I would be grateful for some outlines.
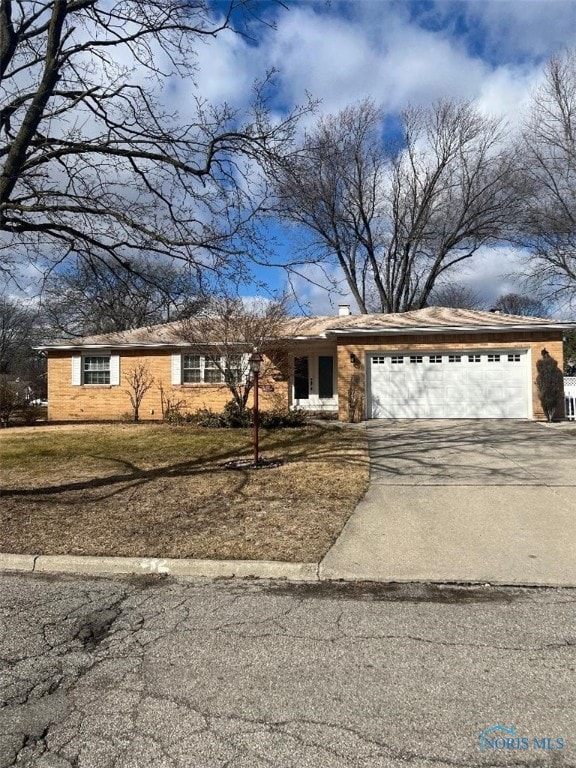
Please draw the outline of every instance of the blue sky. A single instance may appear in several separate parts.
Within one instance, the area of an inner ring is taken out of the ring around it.
[[[258,14],[276,26],[250,25],[251,40],[228,32],[199,49],[197,85],[201,93],[214,102],[227,101],[241,108],[250,101],[252,83],[273,66],[278,72],[277,104],[292,105],[304,102],[307,92],[321,100],[320,113],[332,113],[361,98],[370,97],[384,106],[390,120],[407,105],[425,105],[445,96],[472,100],[484,113],[503,116],[509,121],[511,132],[520,124],[531,91],[541,81],[543,65],[553,55],[576,45],[576,3],[568,0],[309,0],[288,0],[286,9],[264,0],[256,5]],[[521,254],[505,246],[484,250],[459,276],[490,299],[514,288],[514,282],[503,276],[514,270]],[[337,303],[348,299],[345,288],[330,297],[318,286],[301,279],[295,281],[301,298],[313,312],[331,312]],[[259,271],[256,276],[277,288],[282,286],[281,272]],[[319,272],[311,268],[309,276],[316,282],[323,280]],[[283,235],[284,248],[291,248],[290,238]]]

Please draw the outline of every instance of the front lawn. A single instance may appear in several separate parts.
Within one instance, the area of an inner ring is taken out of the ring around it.
[[[251,433],[247,430],[208,429],[141,424],[137,425],[82,425],[0,430],[3,493],[0,505],[0,552],[11,553],[280,560],[318,562],[333,542],[368,485],[367,441],[362,430],[331,425],[261,432],[261,452],[266,458],[281,457],[285,463],[278,468],[238,471],[222,467],[227,460],[251,455]]]

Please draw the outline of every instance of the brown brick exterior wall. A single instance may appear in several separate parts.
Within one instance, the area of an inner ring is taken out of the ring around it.
[[[536,386],[536,363],[540,356],[544,347],[563,369],[563,353],[562,332],[547,330],[522,334],[518,332],[483,334],[462,334],[438,336],[432,343],[429,335],[414,335],[398,337],[372,336],[345,337],[339,340],[337,351],[339,411],[339,421],[350,421],[350,399],[357,400],[356,412],[352,414],[352,420],[361,420],[365,418],[365,387],[366,381],[365,352],[380,351],[388,352],[414,350],[430,351],[434,349],[450,351],[467,349],[471,350],[497,348],[501,349],[516,348],[531,349],[534,420],[546,420],[539,401]],[[350,361],[350,356],[353,352],[360,363],[356,366]]]
[[[141,420],[158,420],[162,418],[160,382],[169,398],[183,402],[183,411],[193,411],[205,407],[219,412],[232,395],[224,385],[196,384],[176,386],[171,384],[171,350],[126,350],[120,352],[120,386],[72,386],[71,381],[71,352],[50,351],[48,358],[48,416],[50,420],[114,420],[131,411],[128,388],[123,376],[135,364],[146,362],[155,382],[143,399],[140,414]],[[562,368],[563,364],[562,332],[558,331],[539,331],[528,334],[513,332],[502,334],[465,334],[438,336],[432,342],[429,335],[414,335],[398,337],[374,336],[347,337],[340,339],[337,348],[337,363],[339,414],[340,421],[365,419],[366,352],[375,351],[441,350],[531,348],[534,419],[545,420],[536,389],[536,363],[544,346]],[[284,382],[264,381],[264,386],[273,386],[274,392],[260,391],[260,406],[264,410],[276,406],[279,400],[286,404],[288,397],[288,384]],[[352,352],[360,362],[357,367],[349,361]],[[355,401],[355,413],[350,413],[351,393]],[[306,348],[302,344],[302,355]]]
[[[165,395],[176,401],[183,401],[183,410],[192,412],[203,407],[218,411],[233,397],[225,385],[199,384],[171,385],[171,350],[146,351],[122,350],[120,354],[120,386],[79,386],[71,384],[71,352],[50,351],[48,358],[48,418],[52,421],[85,420],[116,420],[132,410],[124,375],[136,364],[145,362],[155,381],[151,388],[144,396],[140,410],[140,420],[161,420],[162,408],[159,384],[163,387]],[[274,393],[260,390],[259,403],[263,410],[272,408],[278,401],[287,402],[287,384],[282,382],[262,381],[265,387],[274,387]],[[249,406],[253,402],[251,393],[249,399]]]

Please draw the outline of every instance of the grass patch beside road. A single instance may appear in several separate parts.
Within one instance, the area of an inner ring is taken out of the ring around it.
[[[231,459],[251,456],[251,434],[249,430],[200,429],[141,424],[137,425],[77,425],[57,428],[9,429],[0,432],[3,495],[0,504],[0,552],[26,554],[52,554],[318,561],[328,550],[368,485],[367,441],[362,430],[340,428],[330,425],[261,432],[261,453],[267,458],[281,457],[285,462],[279,468],[241,471],[224,469],[223,463]]]

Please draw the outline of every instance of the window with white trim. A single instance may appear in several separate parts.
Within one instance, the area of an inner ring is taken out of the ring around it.
[[[498,354],[488,354],[487,358],[489,363],[494,362],[499,362],[500,360],[500,355]]]
[[[386,362],[386,358],[383,356],[376,356],[372,358],[372,364],[375,365],[384,365]]]
[[[438,363],[442,363],[442,356],[440,355],[430,355],[429,358],[429,362],[434,364]]]
[[[71,360],[71,385],[76,386],[118,386],[120,382],[120,358],[118,354],[99,350],[82,354],[73,354]]]
[[[225,361],[225,382],[239,384],[245,379],[245,373],[243,363],[243,357],[240,353],[236,355],[230,355]]]
[[[243,357],[240,353],[226,357],[215,357],[206,355],[190,354],[183,354],[182,358],[181,371],[181,381],[185,384],[205,383],[210,384],[220,384],[225,382],[236,383],[241,383],[245,376]]]
[[[111,355],[98,355],[96,356],[83,356],[82,376],[83,384],[88,385],[110,385],[111,381],[110,371]]]
[[[448,362],[451,363],[460,363],[462,358],[461,359],[461,355],[449,355],[448,358]]]
[[[411,364],[422,363],[423,361],[423,356],[419,355],[411,355],[410,358],[410,362]]]
[[[221,370],[222,360],[217,360],[211,357],[204,357],[204,383],[222,383],[223,377]]]
[[[508,354],[508,361],[511,362],[521,362],[521,355],[518,353],[514,353],[512,354]]]
[[[472,354],[468,355],[468,362],[473,363],[480,363],[481,361],[481,355],[479,354]]]
[[[202,382],[202,373],[201,356],[197,355],[184,355],[182,361],[182,383],[198,383]]]
[[[391,359],[391,363],[394,364],[403,364],[404,362],[404,357],[402,356],[392,356]]]

